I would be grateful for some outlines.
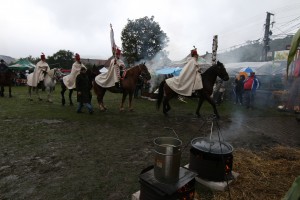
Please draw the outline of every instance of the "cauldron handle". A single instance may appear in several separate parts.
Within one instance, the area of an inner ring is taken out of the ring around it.
[[[179,138],[177,134],[173,128],[167,127],[165,127],[163,128],[172,130],[175,135],[176,135],[177,139],[179,139]]]

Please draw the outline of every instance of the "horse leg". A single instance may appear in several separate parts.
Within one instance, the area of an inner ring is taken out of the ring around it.
[[[171,111],[171,107],[169,103],[169,99],[166,97],[164,97],[163,102],[163,112],[166,116],[167,114],[167,113],[170,109]]]
[[[220,119],[220,117],[217,110],[216,105],[212,98],[209,98],[211,97],[207,95],[206,98],[206,99],[211,105],[213,107],[214,113],[217,119]]]
[[[33,101],[32,96],[31,97],[32,93],[32,87],[30,86],[28,86],[28,90],[29,100],[32,101]]]
[[[49,87],[48,90],[47,100],[48,102],[53,103],[52,98],[51,100],[51,95],[53,90],[52,87]]]
[[[126,99],[128,93],[124,91],[122,96],[122,100],[120,106],[120,110],[119,108],[120,112],[122,112],[124,111],[124,103]]]
[[[1,90],[0,95],[2,97],[4,97],[4,86],[1,86]]]
[[[36,95],[38,96],[38,100],[41,101],[42,101],[42,97],[41,99],[38,89],[39,91],[38,87],[34,88],[36,89]]]
[[[100,110],[103,111],[107,110],[108,109],[104,106],[103,97],[104,99],[104,95],[106,91],[107,90],[103,88],[100,90],[99,88],[99,92],[100,91],[102,92],[97,93],[97,99],[99,107]]]
[[[64,107],[65,103],[65,96],[64,95],[66,91],[66,87],[62,82],[61,86],[61,90],[62,88],[61,92],[62,104]]]
[[[197,118],[198,117],[200,117],[201,116],[199,112],[202,105],[204,101],[204,100],[203,96],[200,96],[198,101],[198,105],[196,111]]]
[[[11,85],[9,85],[9,98],[13,97],[12,96],[11,91]]]
[[[129,111],[133,111],[134,110],[132,106],[133,92],[132,92],[130,93],[129,94],[129,102],[128,103]]]
[[[69,89],[69,98],[70,106],[73,106],[74,105],[72,99],[73,89]]]

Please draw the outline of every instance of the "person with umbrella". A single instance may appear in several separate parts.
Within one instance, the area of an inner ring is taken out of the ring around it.
[[[245,100],[245,104],[247,109],[249,108],[253,109],[254,107],[255,97],[256,91],[259,87],[259,82],[255,75],[255,72],[251,72],[249,77],[244,81],[244,86]]]

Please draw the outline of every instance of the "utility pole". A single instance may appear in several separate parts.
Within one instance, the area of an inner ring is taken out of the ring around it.
[[[269,45],[269,35],[271,35],[270,28],[270,21],[271,15],[275,15],[274,14],[267,12],[267,15],[265,27],[264,40],[263,38],[264,44],[263,48],[262,61],[267,61],[267,54],[270,48]]]

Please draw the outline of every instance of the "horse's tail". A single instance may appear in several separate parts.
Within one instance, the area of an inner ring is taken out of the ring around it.
[[[159,86],[158,97],[156,104],[157,111],[158,110],[159,110],[161,103],[163,99],[164,91],[165,80],[161,82]]]

